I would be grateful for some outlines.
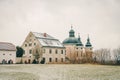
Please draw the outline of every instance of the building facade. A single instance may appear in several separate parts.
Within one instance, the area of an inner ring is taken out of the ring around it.
[[[11,43],[4,42],[0,42],[0,63],[5,64],[10,63],[8,64],[15,63],[16,63],[16,49],[15,45],[14,45]]]
[[[22,45],[22,47],[25,51],[24,56],[23,54],[22,61],[23,63],[28,62],[26,63],[31,63],[35,60],[37,60],[39,63],[44,62],[45,64],[54,63],[65,63],[65,47],[61,44],[59,40],[54,38],[54,37],[51,36],[46,33],[40,33],[34,32],[30,32],[26,38]]]
[[[93,54],[92,47],[92,46],[90,42],[89,35],[87,41],[87,42],[85,46],[83,45],[79,34],[77,39],[75,36],[75,32],[72,28],[71,26],[71,30],[69,32],[69,37],[64,40],[63,43],[63,44],[66,48],[66,57],[67,61],[69,61],[71,63],[80,63],[91,62],[92,58],[92,52]]]

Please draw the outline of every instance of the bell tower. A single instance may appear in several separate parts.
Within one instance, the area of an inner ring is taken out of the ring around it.
[[[89,34],[87,40],[85,47],[86,58],[86,62],[90,62],[88,63],[92,62],[92,57],[93,49],[92,51],[93,48],[90,42]]]

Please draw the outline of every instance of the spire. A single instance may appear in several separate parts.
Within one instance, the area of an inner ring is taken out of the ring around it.
[[[69,37],[75,37],[74,34],[75,33],[73,29],[72,30],[73,26],[71,24],[71,30],[69,32]]]
[[[87,42],[85,46],[88,47],[92,47],[91,42],[90,44],[89,33],[88,35]]]
[[[83,46],[82,41],[81,43],[80,33],[78,33],[78,41],[77,46]]]

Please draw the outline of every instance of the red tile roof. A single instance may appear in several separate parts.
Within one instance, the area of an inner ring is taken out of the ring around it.
[[[6,50],[11,51],[15,51],[16,49],[15,45],[11,44],[13,43],[4,42],[0,42],[0,50]]]

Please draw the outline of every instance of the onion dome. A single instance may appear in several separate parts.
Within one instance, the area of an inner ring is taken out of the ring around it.
[[[72,28],[71,26],[71,30],[69,32],[69,37],[75,37],[74,33],[75,33],[73,29]]]
[[[88,37],[87,42],[85,46],[88,47],[92,47],[91,42],[90,44],[89,34]]]
[[[72,28],[72,27],[71,25],[71,30],[69,32],[69,38],[66,38],[63,42],[63,44],[77,44],[78,42],[78,38],[75,38],[75,34],[74,36],[75,32]]]
[[[78,39],[73,37],[68,37],[70,38],[66,38],[63,42],[63,44],[77,44],[78,43]]]
[[[82,42],[81,41],[80,35],[78,35],[78,44],[77,42],[76,46],[83,46]]]

